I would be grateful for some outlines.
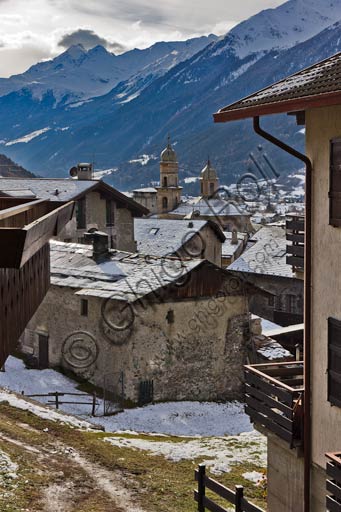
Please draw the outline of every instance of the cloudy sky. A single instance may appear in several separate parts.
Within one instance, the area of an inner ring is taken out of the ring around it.
[[[224,34],[237,23],[263,9],[276,7],[285,0],[208,0],[22,0],[0,0],[0,76],[4,77],[16,73],[20,73],[39,60],[49,59],[60,53],[72,44],[81,43],[88,48],[100,43],[112,52],[121,52],[135,47],[144,48],[160,40],[178,40],[204,34],[214,33],[218,35]]]

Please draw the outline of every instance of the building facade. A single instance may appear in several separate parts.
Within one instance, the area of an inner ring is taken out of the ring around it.
[[[30,323],[22,339],[22,350],[38,359],[38,366],[61,367],[99,386],[103,386],[103,379],[115,386],[120,375],[124,375],[124,399],[139,402],[140,382],[154,381],[154,400],[175,400],[194,399],[198,400],[233,399],[241,396],[243,385],[243,372],[249,335],[249,319],[246,295],[241,284],[224,270],[204,260],[191,260],[185,263],[179,260],[140,256],[110,251],[95,261],[92,246],[52,242],[51,253],[51,275],[52,285],[45,300]],[[39,361],[42,336],[46,344],[43,361]]]
[[[134,217],[149,214],[149,210],[100,180],[87,179],[92,176],[88,167],[83,164],[74,169],[74,179],[49,179],[33,178],[29,179],[17,178],[2,178],[0,185],[0,197],[15,197],[19,195],[23,200],[47,200],[54,204],[61,205],[69,201],[75,201],[75,211],[71,220],[58,235],[58,239],[67,242],[75,242],[80,243],[84,242],[84,234],[91,229],[106,232],[109,236],[111,247],[129,251],[136,250],[133,221]]]
[[[273,365],[257,368],[246,366],[247,410],[258,428],[262,429],[268,436],[268,510],[279,512],[293,511],[316,512],[341,510],[341,442],[339,433],[341,426],[341,304],[340,300],[341,202],[341,182],[340,178],[341,160],[341,85],[339,77],[341,53],[331,57],[219,111],[214,117],[219,123],[253,116],[255,132],[306,164],[305,247],[302,252],[301,237],[293,235],[292,259],[300,260],[304,250],[305,307],[304,344],[304,363],[288,363],[285,368]],[[301,154],[261,128],[259,115],[289,112],[296,116],[297,123],[306,127],[306,155]],[[265,393],[265,401],[260,393],[261,387]]]

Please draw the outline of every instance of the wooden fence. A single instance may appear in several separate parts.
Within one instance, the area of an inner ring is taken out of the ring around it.
[[[49,398],[51,399],[47,401],[47,405],[48,404],[54,405],[58,410],[60,405],[66,404],[81,405],[87,405],[91,406],[92,410],[92,416],[95,416],[96,410],[96,406],[100,404],[97,401],[95,392],[91,397],[91,400],[87,401],[69,401],[61,400],[60,397],[68,396],[85,397],[89,398],[89,394],[79,393],[73,393],[55,392],[51,392],[44,394],[33,394],[25,395],[24,391],[22,391],[22,395],[31,398],[42,397]]]
[[[249,502],[244,496],[244,491],[243,486],[239,485],[235,486],[235,492],[229,489],[210,477],[206,476],[206,468],[204,464],[200,464],[195,472],[195,479],[198,484],[198,489],[194,491],[194,498],[198,505],[197,512],[204,512],[207,510],[213,512],[229,512],[226,508],[222,507],[206,496],[206,489],[208,489],[234,506],[235,512],[265,512],[265,511]]]

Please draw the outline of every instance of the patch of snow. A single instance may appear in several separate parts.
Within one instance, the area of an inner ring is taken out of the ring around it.
[[[245,432],[252,432],[253,427],[248,416],[244,411],[244,404],[237,402],[226,403],[198,402],[183,401],[185,402],[173,402],[150,405],[140,408],[128,409],[113,416],[92,418],[90,405],[61,404],[60,411],[81,417],[78,419],[70,417],[69,422],[79,422],[88,426],[91,421],[96,425],[101,424],[107,432],[129,431],[186,436],[212,436],[235,435]],[[77,388],[78,383],[58,372],[52,369],[40,370],[27,370],[22,360],[10,356],[6,362],[6,372],[0,372],[0,387],[19,393],[23,390],[26,395],[35,394],[43,394],[56,391],[65,392],[79,392]],[[0,393],[0,400],[7,400],[13,405],[33,412],[39,416],[62,421],[68,421],[60,418],[61,412],[45,408],[21,398],[3,389]],[[103,408],[103,402],[99,398],[98,414],[102,414]],[[46,404],[46,398],[42,397],[33,399]],[[69,417],[64,413],[63,418]],[[88,395],[91,402],[92,395]]]
[[[0,450],[0,482],[2,482],[7,479],[16,479],[17,475],[18,465],[12,461],[8,455],[2,450]]]
[[[183,401],[185,402],[173,402],[156,404],[134,409],[129,409],[110,418],[101,418],[101,422],[105,427],[109,426],[106,420],[110,422],[110,431],[125,430],[132,430],[138,432],[152,432],[172,435],[189,436],[211,436],[236,435],[245,432],[251,432],[253,428],[249,418],[244,411],[244,405],[238,402],[225,403],[197,402]]]
[[[27,400],[18,396],[12,392],[0,389],[0,402],[7,402],[13,407],[28,411],[44,419],[52,421],[59,422],[72,426],[79,428],[92,429],[95,427],[90,422],[84,421],[72,416],[49,408],[45,406],[41,406],[36,403]]]
[[[210,439],[211,438],[204,438],[174,442],[168,441],[149,441],[148,439],[119,437],[109,437],[104,440],[115,446],[143,450],[147,451],[154,455],[161,455],[168,459],[173,461],[190,460],[201,458],[203,463],[210,467],[211,471],[216,474],[229,472],[233,465],[247,462],[251,462],[262,467],[266,467],[266,437],[255,431],[248,433],[242,433],[238,436],[223,437]]]
[[[247,472],[242,474],[243,478],[250,481],[254,483],[258,483],[260,481],[264,479],[264,474],[256,471],[251,471],[253,472]]]
[[[125,104],[130,102],[135,99],[140,95],[140,91],[137,92],[129,96],[125,99],[122,101],[118,103],[120,104]]]
[[[305,135],[306,131],[306,128],[305,127],[301,129],[296,133],[301,134]]]
[[[144,166],[151,160],[156,160],[156,157],[153,155],[142,154],[139,158],[135,159],[129,161],[129,163],[139,163]]]
[[[112,169],[101,170],[97,170],[93,172],[94,179],[98,179],[99,180],[103,178],[105,176],[111,175],[112,173],[117,172],[118,168],[110,168]]]
[[[189,183],[193,183],[199,180],[199,178],[197,177],[187,177],[183,179],[184,183],[188,184]]]
[[[85,100],[72,103],[68,105],[68,108],[77,108],[87,103],[89,103],[93,101],[92,99],[89,99]]]
[[[267,359],[267,360],[272,361],[283,359],[283,360],[287,359],[292,358],[292,354],[287,350],[281,346],[278,342],[274,341],[272,344],[270,341],[270,343],[258,349],[257,348],[257,352]]]
[[[10,146],[19,143],[27,143],[51,129],[50,127],[45,127],[45,128],[38,130],[32,132],[24,136],[14,140],[6,142],[5,146]]]

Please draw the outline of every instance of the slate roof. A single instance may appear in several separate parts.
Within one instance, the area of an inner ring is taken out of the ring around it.
[[[92,246],[52,241],[50,245],[51,249],[51,285],[70,287],[76,289],[78,295],[117,299],[116,300],[133,302],[154,291],[174,282],[205,262],[201,260],[193,260],[182,262],[178,259],[149,257],[112,250],[110,256],[100,263],[96,262],[92,259]]]
[[[101,180],[86,180],[70,179],[26,178],[0,178],[0,196],[9,196],[14,197],[17,191],[18,196],[23,197],[23,191],[27,194],[31,193],[30,197],[34,197],[41,199],[62,202],[66,202],[77,199],[91,190],[97,190],[105,192],[112,195],[115,200],[128,208],[141,215],[149,213],[148,209],[136,202]]]
[[[333,105],[341,103],[341,53],[339,53],[323,61],[319,62],[276,83],[219,110],[214,116],[215,122],[223,122],[255,116],[284,112],[298,111],[319,106]]]
[[[224,231],[224,235],[226,239],[224,243],[222,245],[222,257],[232,257],[240,248],[244,243],[244,241],[247,235],[246,233],[237,233],[238,244],[232,244],[232,232],[228,232]]]
[[[187,242],[208,225],[212,228],[222,243],[226,239],[218,226],[210,221],[204,220],[181,220],[149,218],[147,219],[134,219],[134,236],[137,243],[137,248],[140,253],[158,256],[162,256],[171,255],[175,253]]]
[[[193,203],[182,203],[174,210],[170,213],[181,215],[195,217],[196,213],[201,216],[209,216],[213,217],[220,216],[250,216],[250,214],[246,211],[232,203],[220,198],[216,198],[206,199],[200,198],[197,202]]]
[[[228,270],[260,275],[266,275],[273,276],[294,278],[295,276],[291,265],[286,264],[286,247],[287,243],[285,230],[280,227],[270,227],[264,226],[254,235],[248,244],[249,248],[236,260],[232,264],[228,266]]]

